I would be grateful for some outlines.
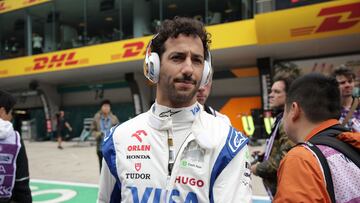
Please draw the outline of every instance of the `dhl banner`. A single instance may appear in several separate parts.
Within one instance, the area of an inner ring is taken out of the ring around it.
[[[301,40],[305,40],[346,35],[351,34],[360,33],[360,4],[359,0],[343,0],[339,1],[334,1],[302,7],[263,14],[256,15],[254,19],[216,25],[208,26],[207,29],[210,33],[212,42],[211,49],[214,50],[245,46],[252,46]],[[77,68],[92,67],[106,64],[132,61],[139,60],[143,60],[147,45],[152,36],[144,37],[74,49],[32,56],[0,61],[0,78],[10,77],[73,69]],[[35,3],[46,2],[43,0],[26,0],[26,2],[31,2]],[[25,0],[18,1],[12,0],[1,1],[6,4],[9,2],[25,2]],[[255,71],[247,74],[258,74]]]
[[[8,12],[26,7],[27,7],[43,3],[51,1],[49,0],[3,0],[1,1],[0,2],[0,14],[3,13]]]
[[[80,48],[43,54],[32,56],[0,61],[0,78],[10,77],[48,72],[74,69],[77,68],[90,67],[113,63],[125,62],[137,60],[143,60],[145,55],[146,47],[152,36],[132,39]],[[253,20],[231,23],[221,25],[211,26],[207,29],[212,35],[212,40],[211,49],[220,49],[253,44],[256,44],[255,28]],[[254,34],[250,36],[241,38],[237,37],[249,32]],[[236,27],[237,32],[230,31]],[[226,33],[231,33],[233,34],[226,35]],[[245,27],[246,29],[241,29]]]
[[[268,13],[255,16],[255,20],[258,43],[261,44],[269,44],[283,42],[321,38],[353,34],[360,33],[360,0],[342,0],[340,1],[334,1],[291,9]]]
[[[85,47],[63,51],[49,53],[15,59],[0,61],[0,78],[42,73],[73,69],[119,62],[124,62],[143,59],[145,54],[146,46],[151,37],[144,37],[130,40],[110,43],[89,47]]]

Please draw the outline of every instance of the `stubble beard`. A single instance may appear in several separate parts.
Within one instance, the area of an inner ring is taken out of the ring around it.
[[[174,81],[169,78],[167,85],[165,88],[166,95],[169,101],[174,104],[181,106],[183,104],[189,103],[196,95],[197,91],[199,88],[199,84],[200,83],[196,82],[195,87],[190,92],[189,90],[185,91],[180,90],[175,87],[175,85]]]

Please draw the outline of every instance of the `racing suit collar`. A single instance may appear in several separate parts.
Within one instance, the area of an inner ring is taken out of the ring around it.
[[[216,145],[213,140],[210,139],[209,135],[212,132],[208,132],[206,126],[204,126],[204,121],[207,119],[202,117],[213,116],[211,115],[202,115],[203,107],[197,101],[195,104],[188,107],[180,108],[172,108],[161,105],[155,102],[152,106],[149,111],[150,115],[148,120],[148,124],[153,128],[157,130],[169,130],[173,128],[174,124],[185,123],[191,122],[192,139],[195,139],[198,144],[205,149],[214,148]]]
[[[167,130],[171,128],[174,122],[175,123],[184,123],[193,122],[201,110],[201,106],[200,104],[196,102],[196,103],[188,107],[178,108],[172,108],[158,104],[156,101],[151,107],[150,109],[150,113],[149,124],[154,128],[160,130]]]
[[[158,104],[159,103],[155,102],[150,109],[150,113],[149,124],[154,128],[160,130],[167,130],[171,128],[172,128],[173,124],[176,123],[186,123],[193,122],[200,112],[201,110],[201,106],[200,104],[196,102],[196,103],[188,107],[178,108],[172,108]]]

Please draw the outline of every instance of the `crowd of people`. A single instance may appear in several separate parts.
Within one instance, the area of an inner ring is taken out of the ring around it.
[[[98,203],[119,202],[146,202],[151,199],[155,202],[252,202],[251,174],[261,177],[271,199],[276,202],[360,202],[360,182],[356,177],[360,177],[360,133],[358,98],[352,97],[352,91],[355,85],[355,75],[352,70],[344,66],[336,69],[331,77],[315,73],[300,76],[294,72],[279,72],[274,76],[270,96],[270,106],[277,115],[264,151],[253,153],[260,157],[256,163],[251,163],[251,157],[248,145],[249,139],[241,132],[232,127],[229,118],[205,104],[211,90],[213,73],[209,48],[210,42],[209,35],[202,23],[196,20],[188,18],[177,17],[172,20],[165,20],[160,26],[158,31],[147,47],[144,66],[144,74],[151,82],[156,84],[156,101],[148,111],[120,124],[118,119],[111,111],[111,102],[105,99],[100,105],[100,110],[95,115],[91,131],[97,142],[97,154],[99,158],[100,175]],[[11,95],[1,90],[0,101],[0,146],[10,146],[13,159],[8,171],[0,189],[0,200],[13,200],[17,202],[31,202],[27,161],[25,149],[18,132],[13,130],[11,122],[11,112],[15,103]],[[61,147],[61,131],[67,127],[71,132],[71,125],[65,121],[63,111],[59,116],[59,123],[62,127],[58,130],[59,148]]]

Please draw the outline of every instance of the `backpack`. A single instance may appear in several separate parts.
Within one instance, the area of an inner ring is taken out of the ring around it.
[[[303,145],[312,151],[317,157],[322,167],[326,183],[327,190],[331,200],[333,203],[338,202],[345,202],[352,199],[360,197],[360,184],[358,180],[358,176],[355,175],[360,173],[360,150],[336,138],[340,134],[344,132],[348,132],[348,130],[340,125],[335,125],[318,133],[305,143],[298,143]],[[349,161],[351,170],[356,172],[355,174],[351,174],[353,179],[345,179],[343,185],[350,183],[346,186],[354,186],[348,190],[343,188],[334,188],[334,184],[333,180],[338,181],[344,179],[343,176],[351,175],[345,170],[339,172],[339,166],[347,167],[339,163],[345,160],[346,165]],[[331,158],[332,154],[338,154],[337,159]],[[335,173],[335,176],[331,175]],[[343,158],[340,160],[339,157]],[[355,166],[350,163],[352,162]]]

